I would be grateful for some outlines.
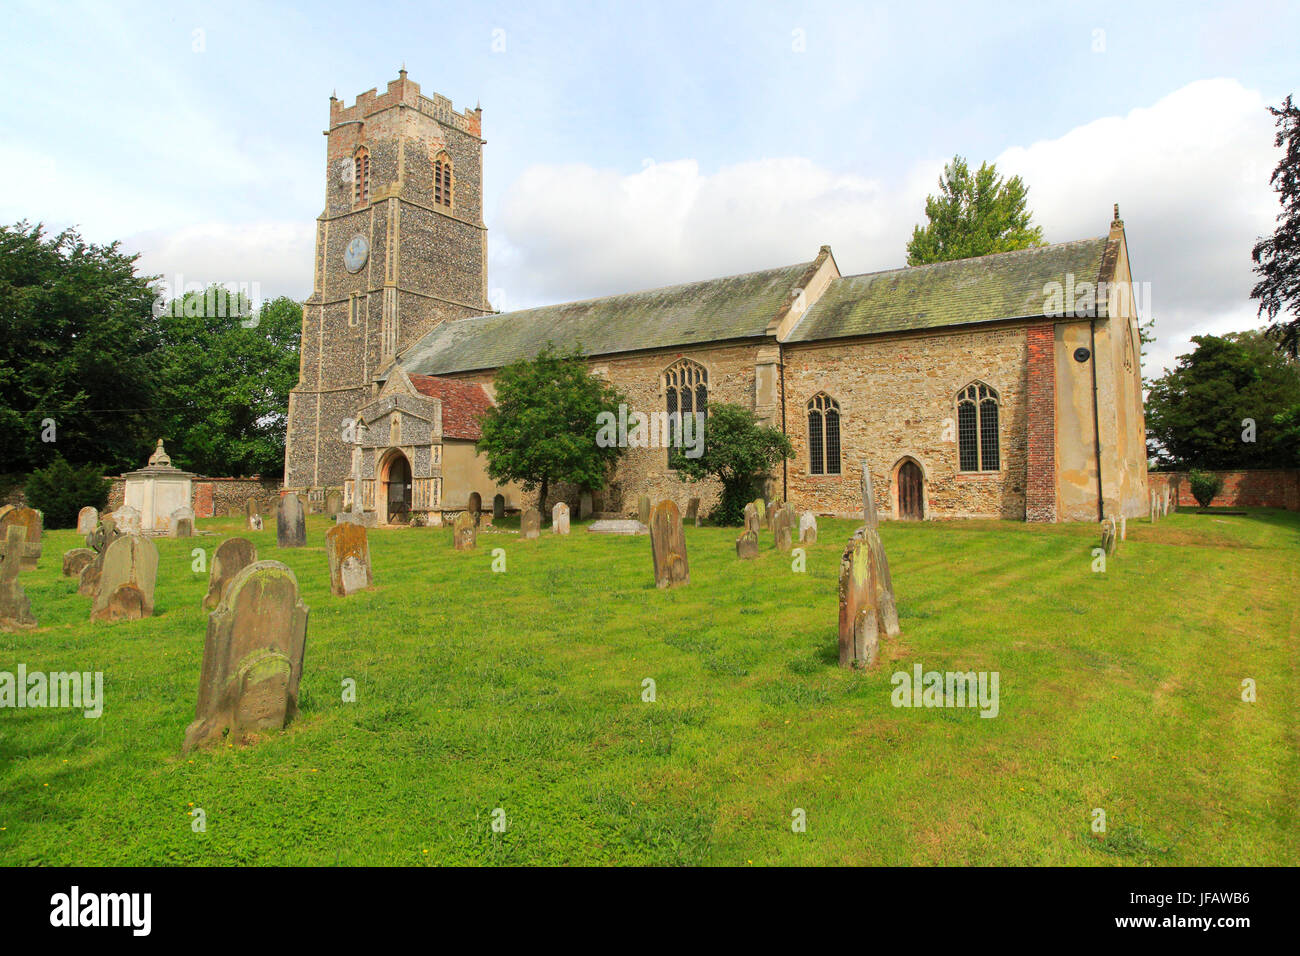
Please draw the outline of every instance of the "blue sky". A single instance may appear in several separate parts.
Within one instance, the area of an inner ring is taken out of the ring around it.
[[[256,281],[264,295],[310,292],[311,224],[323,201],[324,136],[330,92],[347,101],[394,78],[401,63],[426,93],[441,92],[459,108],[483,104],[492,300],[510,308],[802,261],[830,242],[845,273],[897,266],[944,160],[958,153],[1027,177],[1032,207],[1051,242],[1103,233],[1117,201],[1128,227],[1135,277],[1150,283],[1162,365],[1196,332],[1251,327],[1249,245],[1270,228],[1278,207],[1266,181],[1275,159],[1265,107],[1296,90],[1300,4],[1228,4],[546,4],[385,3],[270,6],[237,3],[7,4],[0,53],[8,93],[0,107],[0,219],[78,225],[93,240],[122,239],[151,273],[183,273],[187,281]]]

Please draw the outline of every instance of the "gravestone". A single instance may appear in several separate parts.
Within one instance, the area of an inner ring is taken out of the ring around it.
[[[775,526],[774,523],[776,516],[784,507],[783,502],[779,499],[768,504],[767,510],[767,514],[769,530],[773,530]]]
[[[246,500],[246,508],[247,525],[250,530],[261,530],[261,524],[260,519],[257,523],[255,528],[253,518],[261,518],[260,507],[257,499],[251,497]]]
[[[1113,518],[1108,517],[1101,519],[1101,548],[1106,555],[1111,555],[1115,552],[1116,538],[1116,533]]]
[[[882,543],[877,528],[864,526],[851,539],[842,556],[839,583],[839,658],[841,666],[869,667],[876,661],[881,637],[897,637],[900,632],[892,585]]]
[[[791,510],[783,507],[772,510],[772,529],[775,547],[780,551],[788,553],[792,548],[792,533]]]
[[[337,524],[326,532],[325,543],[330,573],[331,591],[335,596],[346,596],[372,586],[373,581],[366,529],[358,524],[344,523]],[[471,520],[470,527],[472,532],[473,528]]]
[[[651,507],[650,496],[643,494],[638,498],[638,520],[643,524],[648,525],[650,521]]]
[[[671,501],[661,501],[652,511],[650,519],[650,535],[656,587],[669,588],[689,583],[689,570],[683,524],[676,504]]]
[[[767,509],[764,499],[760,498],[753,502],[760,527],[766,529],[768,525],[767,520]]]
[[[94,598],[97,592],[106,548],[110,542],[121,535],[116,526],[116,519],[110,514],[102,517],[94,530],[86,536],[85,543],[94,555],[94,559],[83,568],[78,579],[78,595]]]
[[[761,525],[759,515],[755,503],[751,502],[745,506],[744,513],[744,527],[746,531],[753,531],[756,535],[760,531]]]
[[[103,554],[99,579],[90,616],[91,620],[133,620],[152,616],[154,604],[154,593],[159,553],[152,541],[140,534],[126,534],[111,540]]]
[[[1126,516],[1121,516],[1120,521],[1120,540],[1122,541],[1126,540]]]
[[[1162,515],[1166,516],[1170,513],[1173,502],[1170,489],[1167,486],[1164,490],[1163,499],[1163,510]]]
[[[280,500],[277,510],[277,544],[279,548],[300,547],[306,544],[305,525],[305,517],[301,499],[296,494],[285,494]]]
[[[736,556],[741,559],[754,559],[758,557],[759,551],[759,542],[757,530],[747,529],[736,539]]]
[[[212,560],[208,591],[200,605],[207,610],[212,610],[217,607],[234,577],[244,568],[256,562],[257,558],[255,545],[247,539],[235,537],[225,540],[216,549]]]
[[[685,521],[690,523],[695,527],[700,527],[700,522],[699,513],[700,501],[700,497],[689,497],[686,512]]]
[[[119,534],[139,534],[142,528],[140,511],[129,505],[124,505],[112,512]]]
[[[76,529],[79,534],[87,534],[93,531],[98,521],[98,512],[94,507],[88,506],[79,510]]]
[[[800,517],[799,528],[799,542],[810,544],[816,543],[818,530],[816,519],[811,511],[807,511]]]
[[[27,528],[21,523],[4,526],[4,556],[0,560],[0,627],[5,629],[34,627],[37,623],[30,607],[30,601],[18,580],[23,567],[23,555]],[[18,692],[25,693],[25,687]]]
[[[94,561],[96,556],[94,551],[88,548],[77,548],[66,551],[63,556],[62,567],[62,573],[64,577],[79,577],[83,569],[89,564]]]
[[[505,517],[505,499],[503,495],[497,493],[493,500],[493,520]]]
[[[333,489],[326,494],[326,515],[335,516],[341,513],[343,509],[343,499],[342,494],[339,490]]]
[[[640,535],[649,533],[649,528],[640,522],[632,519],[601,519],[592,523],[588,528],[589,533],[600,533],[630,535]]]
[[[593,512],[593,502],[590,492],[583,491],[580,496],[579,509],[579,519],[584,520],[589,519]]]
[[[521,520],[521,538],[526,539],[535,539],[540,536],[541,518],[540,511],[534,507],[530,507],[524,511]]]
[[[174,510],[170,516],[169,523],[168,536],[177,538],[194,536],[194,511],[187,507],[183,507]]]
[[[476,549],[477,530],[473,517],[468,511],[459,513],[455,521],[453,529],[453,542],[455,550],[462,551]]]
[[[1158,522],[1158,497],[1156,491],[1151,491],[1150,496],[1149,521],[1154,524]]]
[[[476,526],[478,524],[480,514],[482,509],[481,502],[481,495],[477,492],[472,492],[469,497],[467,508]]]
[[[195,719],[187,728],[184,745],[185,752],[206,744],[240,740],[246,732],[280,729],[296,714],[305,647],[308,609],[300,599],[297,580],[287,566],[275,561],[259,561],[244,568],[232,579],[216,609],[209,615]]]
[[[860,487],[863,505],[864,525],[873,529],[878,528],[879,521],[874,496],[874,491],[870,472],[866,460],[861,460],[861,470]]]
[[[568,505],[563,502],[559,502],[553,507],[552,516],[552,529],[554,533],[564,535],[570,534],[570,511]]]
[[[0,519],[0,545],[8,559],[8,545],[6,535],[6,528],[17,526],[24,528],[24,542],[21,548],[21,552],[17,557],[23,570],[33,570],[37,568],[43,542],[43,514],[38,510],[27,507],[16,507],[6,512]]]

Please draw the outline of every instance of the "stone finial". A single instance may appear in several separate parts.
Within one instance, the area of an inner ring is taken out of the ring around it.
[[[1118,203],[1114,203],[1113,208],[1113,219],[1116,223],[1120,221],[1120,216],[1119,212]]]
[[[162,438],[159,438],[155,450],[148,460],[148,467],[167,467],[171,466],[171,460],[164,447],[164,442]]]

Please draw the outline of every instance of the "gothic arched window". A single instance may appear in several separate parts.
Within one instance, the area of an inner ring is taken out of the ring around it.
[[[445,151],[439,153],[434,162],[434,204],[450,209],[452,204],[452,164],[449,156]]]
[[[668,428],[668,467],[675,467],[674,462],[683,445],[690,446],[691,441],[702,441],[697,426],[707,414],[708,394],[708,377],[706,368],[692,361],[683,358],[667,369],[664,374],[664,383]],[[701,416],[687,426],[687,430],[682,437],[683,417],[695,413]]]
[[[837,402],[825,393],[819,393],[807,403],[809,459],[809,473],[813,475],[841,475],[840,432],[840,410]]]
[[[368,202],[369,172],[370,172],[368,151],[364,146],[358,148],[354,155],[354,204],[363,204]]]
[[[960,470],[965,472],[996,471],[1000,469],[999,431],[998,427],[999,401],[997,392],[985,384],[977,382],[967,386],[959,393],[957,403]]]

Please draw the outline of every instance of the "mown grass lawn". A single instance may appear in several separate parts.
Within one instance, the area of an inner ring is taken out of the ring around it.
[[[904,633],[870,673],[841,671],[836,660],[837,568],[852,522],[824,520],[802,575],[764,539],[758,562],[736,561],[733,529],[687,529],[691,585],[666,593],[653,588],[648,539],[593,535],[576,521],[569,537],[481,533],[476,553],[454,553],[448,528],[370,532],[376,589],[343,600],[330,595],[323,540],[327,519],[309,518],[309,548],[279,551],[273,531],[252,534],[261,557],[293,567],[310,610],[300,718],[257,744],[180,756],[183,733],[193,714],[204,640],[206,575],[191,571],[191,550],[242,532],[234,519],[201,521],[198,539],[162,541],[155,618],[137,622],[89,625],[89,604],[60,573],[61,551],[81,544],[73,532],[48,532],[39,570],[22,575],[41,627],[0,636],[0,670],[104,671],[106,704],[100,720],[61,710],[0,710],[0,865],[197,864],[1300,864],[1297,580],[1300,516],[1264,511],[1243,518],[1179,513],[1154,526],[1136,521],[1104,574],[1092,571],[1096,526],[981,522],[884,525]],[[919,663],[927,670],[998,671],[1001,711],[991,720],[974,710],[893,708],[890,675]],[[1256,680],[1258,702],[1241,701],[1242,678]],[[1092,833],[1093,808],[1106,811],[1107,833]],[[207,832],[192,832],[191,809],[204,810]],[[495,547],[506,550],[506,573],[491,571]],[[358,701],[342,702],[342,682],[356,680]],[[791,832],[794,809],[806,812],[806,833]],[[492,832],[494,809],[505,810],[507,832]],[[644,679],[656,681],[657,701],[642,702]]]

